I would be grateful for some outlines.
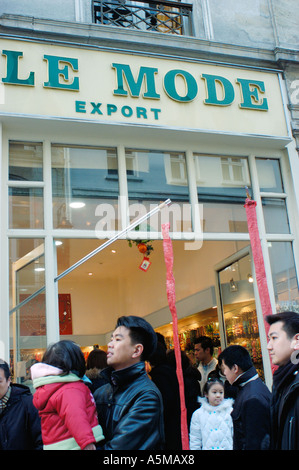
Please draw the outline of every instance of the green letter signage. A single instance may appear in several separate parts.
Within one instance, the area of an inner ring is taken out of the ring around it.
[[[206,80],[206,83],[208,98],[204,100],[205,105],[206,104],[220,106],[227,106],[231,104],[234,100],[234,90],[233,86],[229,80],[221,76],[212,75],[206,74],[202,74],[202,78]],[[216,83],[220,83],[222,90],[223,97],[220,100],[217,96]]]
[[[60,83],[60,76],[62,76],[65,82],[69,82],[69,65],[74,72],[78,72],[78,59],[61,57],[58,56],[44,55],[44,60],[48,60],[48,70],[49,78],[48,82],[44,82],[44,87],[51,88],[61,89],[73,91],[79,91],[79,78],[75,77],[71,83]],[[59,68],[60,63],[68,64],[63,67],[64,68]]]
[[[137,80],[134,79],[130,66],[125,64],[121,64],[113,63],[112,66],[116,70],[117,86],[113,93],[120,96],[128,96],[128,92],[124,88],[124,77],[129,90],[132,97],[139,97],[143,80],[145,79],[146,91],[143,95],[144,98],[156,99],[160,99],[160,95],[156,93],[155,84],[155,75],[158,71],[158,69],[150,67],[146,67],[142,66],[140,67]]]
[[[23,57],[23,52],[3,50],[1,53],[7,57],[7,76],[1,80],[4,83],[10,84],[21,85],[34,86],[34,72],[30,72],[29,77],[25,79],[18,78],[18,59]]]
[[[263,98],[260,102],[259,92],[264,94],[265,88],[264,82],[260,81],[255,81],[246,79],[242,79],[238,78],[237,81],[241,86],[242,95],[243,97],[243,101],[240,105],[240,108],[244,109],[263,110],[268,110],[267,98]]]
[[[196,81],[194,77],[190,73],[183,70],[175,69],[177,70],[172,70],[167,73],[164,78],[164,88],[169,97],[176,101],[183,102],[188,102],[192,101],[196,97],[198,89]],[[177,91],[176,88],[175,80],[178,75],[184,78],[186,91],[185,96],[180,96]]]

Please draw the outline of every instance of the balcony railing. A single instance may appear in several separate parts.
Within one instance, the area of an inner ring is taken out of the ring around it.
[[[94,22],[98,24],[109,25],[147,31],[153,31],[172,34],[183,35],[192,35],[192,5],[175,1],[164,0],[158,1],[155,0],[145,3],[141,0],[130,1],[122,0],[94,0],[93,5]]]

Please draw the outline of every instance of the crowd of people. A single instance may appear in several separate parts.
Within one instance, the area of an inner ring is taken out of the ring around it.
[[[163,337],[155,332],[149,323],[142,318],[134,316],[123,316],[118,319],[106,352],[96,349],[91,352],[86,363],[80,347],[72,341],[62,340],[48,347],[41,361],[30,367],[34,390],[33,395],[25,385],[12,383],[9,366],[5,361],[0,360],[0,450],[157,450],[182,450],[181,431],[181,406],[174,351],[168,351]],[[194,349],[198,367],[192,365],[185,353],[181,351],[186,414],[191,450],[299,450],[299,314],[292,312],[284,312],[266,317],[269,327],[267,348],[272,362],[277,368],[273,375],[273,384],[271,392],[259,377],[248,352],[244,347],[237,345],[228,346],[220,354],[216,360],[213,356],[213,344],[209,338],[201,337],[196,340]]]

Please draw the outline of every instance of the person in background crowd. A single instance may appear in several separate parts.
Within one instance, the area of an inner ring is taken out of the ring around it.
[[[157,334],[158,341],[156,352],[152,355],[150,360],[151,370],[149,374],[152,380],[158,388],[162,396],[163,403],[164,419],[165,443],[165,450],[182,450],[181,435],[180,399],[179,390],[179,386],[176,371],[167,362],[167,349],[165,344]]]
[[[200,389],[200,385],[201,375],[197,368],[192,365],[188,357],[184,351],[181,351],[182,371],[183,373],[184,385],[185,403],[187,411],[187,421],[188,429],[190,430],[191,417],[195,410],[199,407],[198,398],[201,394]],[[172,366],[173,370],[176,370],[176,364],[175,351],[170,349],[167,353],[167,362]]]
[[[133,316],[122,316],[117,321],[116,327],[108,346],[107,361],[108,367],[101,373],[110,382],[97,389],[94,394],[96,402],[99,420],[103,427],[106,440],[102,447],[103,450],[159,450],[164,448],[164,437],[163,404],[161,394],[156,386],[146,373],[144,361],[150,360],[150,356],[155,352],[157,345],[156,333],[148,322],[141,317]]]
[[[216,367],[216,368],[208,374],[208,380],[213,378],[217,378],[221,380],[224,385],[224,398],[230,398],[235,399],[238,389],[236,386],[230,384],[224,375],[222,373],[218,363]]]
[[[208,377],[209,373],[215,369],[217,365],[217,360],[213,356],[214,348],[212,339],[206,336],[202,336],[194,340],[194,349],[195,357],[198,362],[198,369],[201,375],[200,387],[201,389],[201,396],[203,393],[204,387]]]
[[[193,413],[191,421],[190,434],[190,450],[232,450],[233,446],[233,424],[231,415],[233,402],[232,398],[224,398],[224,385],[221,379],[215,377],[207,380],[204,389],[205,397],[200,398],[201,407]]]
[[[44,450],[96,450],[95,444],[104,438],[101,427],[98,422],[95,404],[92,394],[83,381],[85,370],[85,359],[80,347],[72,341],[62,340],[48,347],[44,355],[41,363],[34,364],[31,368],[31,374],[35,391],[33,399],[33,403],[40,412]]]
[[[99,348],[94,348],[89,354],[87,360],[86,369],[86,377],[92,382],[87,384],[89,387],[92,393],[99,387],[103,385],[108,382],[101,375],[102,370],[107,367],[107,353]]]
[[[32,402],[33,397],[28,387],[20,384],[15,384],[11,382],[11,376],[9,366],[4,360],[0,359],[0,450],[42,450],[43,446],[41,434],[41,425],[38,413]]]
[[[299,450],[299,314],[289,311],[267,316],[266,319],[270,326],[268,334],[269,340],[267,347],[273,364],[279,366],[273,375],[273,383],[271,403],[271,449],[280,450]]]
[[[244,347],[237,345],[231,345],[222,351],[218,358],[222,371],[226,377],[230,384],[237,386],[238,390],[233,407],[232,416],[234,429],[233,450],[265,450],[269,448],[270,434],[270,403],[271,395],[269,390],[259,377],[248,352]]]

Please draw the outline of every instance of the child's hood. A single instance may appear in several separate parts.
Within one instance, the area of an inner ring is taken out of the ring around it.
[[[35,363],[31,368],[31,376],[33,381],[33,385],[36,390],[33,397],[33,401],[35,406],[38,410],[44,409],[52,395],[60,388],[67,383],[77,382],[81,380],[76,374],[70,373],[66,375],[60,375],[64,372],[62,370],[56,367],[43,363]]]
[[[77,374],[71,372],[67,374],[63,375],[63,371],[56,367],[43,363],[35,363],[31,368],[31,377],[33,381],[33,385],[35,389],[41,386],[49,384],[58,383],[63,383],[76,382],[82,380]]]
[[[63,373],[62,369],[52,366],[48,364],[44,363],[40,362],[42,363],[37,363],[33,365],[30,369],[31,375],[32,380],[34,381],[41,378],[51,376],[57,376],[62,374]]]

